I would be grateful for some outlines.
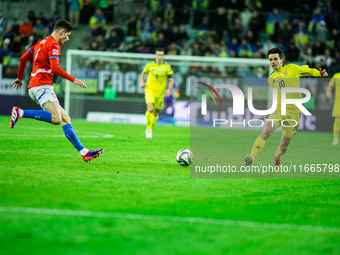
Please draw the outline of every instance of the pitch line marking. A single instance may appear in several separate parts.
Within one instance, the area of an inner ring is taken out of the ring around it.
[[[268,223],[245,221],[230,220],[209,218],[187,217],[172,216],[152,215],[121,213],[95,212],[97,211],[68,210],[59,209],[37,208],[13,207],[4,207],[0,206],[0,212],[17,213],[45,214],[48,215],[61,215],[82,217],[105,218],[120,219],[139,220],[154,221],[171,222],[194,223],[209,224],[216,225],[237,226],[253,228],[263,228],[272,229],[291,230],[306,231],[323,232],[327,232],[340,233],[340,228],[323,226],[301,225],[290,224]]]

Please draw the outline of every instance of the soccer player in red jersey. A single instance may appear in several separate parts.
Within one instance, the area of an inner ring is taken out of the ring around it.
[[[17,78],[12,85],[15,89],[20,89],[23,83],[24,71],[28,60],[33,59],[33,68],[30,79],[30,83],[27,87],[29,95],[35,102],[41,106],[43,110],[24,110],[15,106],[12,110],[10,125],[12,129],[20,118],[31,118],[51,123],[57,125],[62,124],[63,130],[66,136],[72,144],[80,153],[84,161],[87,162],[102,153],[104,149],[94,150],[87,150],[81,143],[71,124],[70,116],[66,112],[60,105],[52,86],[53,72],[64,78],[83,88],[87,88],[84,82],[75,78],[67,73],[59,66],[60,46],[69,41],[69,37],[73,29],[70,23],[65,20],[58,20],[55,25],[54,30],[50,36],[40,41],[29,49],[20,59],[18,74]]]

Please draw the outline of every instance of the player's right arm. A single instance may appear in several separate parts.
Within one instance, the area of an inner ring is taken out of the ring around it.
[[[149,71],[149,64],[147,64],[143,69],[140,83],[141,85],[141,87],[146,87],[145,79],[146,75]]]
[[[335,85],[335,79],[333,75],[332,79],[331,79],[329,84],[326,90],[326,95],[328,99],[331,99],[332,97],[332,89]]]
[[[34,46],[33,46],[21,56],[19,63],[18,75],[16,80],[12,83],[13,88],[18,89],[20,89],[23,83],[24,73],[26,65],[28,60],[33,59],[34,50]]]
[[[146,87],[145,79],[146,75],[147,74],[143,71],[145,70],[143,70],[140,83],[141,85],[141,87]]]

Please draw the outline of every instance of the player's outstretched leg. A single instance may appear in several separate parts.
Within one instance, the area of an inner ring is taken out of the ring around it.
[[[14,106],[12,109],[10,124],[10,128],[14,128],[14,126],[18,120],[22,117],[22,109],[21,109],[18,107]]]
[[[277,154],[278,150],[276,150],[275,153],[275,157],[273,167],[275,168],[280,166],[281,164],[281,156],[277,157]]]
[[[52,114],[50,112],[43,110],[24,110],[18,107],[14,106],[12,109],[11,121],[10,122],[10,127],[13,128],[17,121],[21,118],[29,118],[47,122],[50,123],[51,123],[52,118]]]
[[[254,161],[254,157],[249,155],[246,155],[244,159],[245,163],[244,165],[246,166],[250,166],[253,162]]]
[[[105,150],[103,149],[99,149],[97,150],[90,150],[84,155],[82,155],[83,160],[86,162],[90,161],[90,160],[99,156],[99,154],[100,154]]]

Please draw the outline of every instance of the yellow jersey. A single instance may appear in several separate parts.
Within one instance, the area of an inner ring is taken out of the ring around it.
[[[163,62],[163,64],[159,65],[155,62],[151,62],[144,67],[143,70],[146,73],[148,73],[148,76],[146,84],[146,90],[150,91],[156,96],[164,96],[164,94],[166,87],[168,79],[173,78],[173,72],[171,67],[167,62]]]
[[[340,73],[338,73],[334,74],[334,75],[330,81],[329,86],[334,87],[335,87],[335,96],[334,100],[340,100]]]
[[[281,114],[281,88],[290,88],[292,87],[299,88],[300,84],[299,77],[308,76],[321,77],[319,70],[314,68],[310,68],[307,66],[300,66],[293,64],[286,64],[288,65],[283,65],[281,69],[272,73],[268,79],[269,85],[274,88],[278,88],[277,93],[277,101],[278,99],[277,106],[275,112]],[[302,111],[298,107],[293,104],[288,104],[286,111],[287,116],[290,113],[299,113]],[[287,93],[286,98],[289,99],[301,99],[302,97],[301,93]]]

